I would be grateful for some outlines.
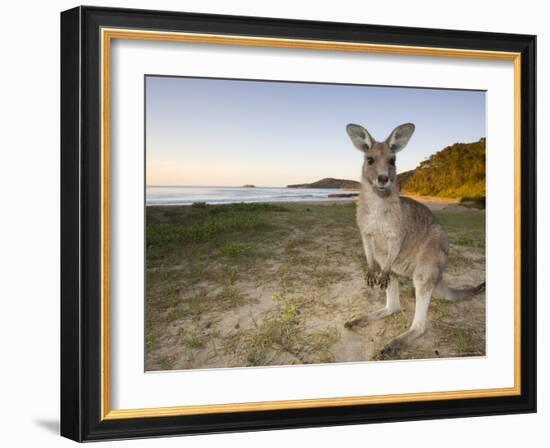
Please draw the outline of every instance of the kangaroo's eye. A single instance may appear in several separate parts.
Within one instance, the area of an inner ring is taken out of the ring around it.
[[[395,163],[396,159],[394,158],[390,158],[389,160],[389,164],[393,166],[395,166]]]
[[[367,161],[368,165],[372,165],[374,163],[374,159],[371,157],[367,157]]]

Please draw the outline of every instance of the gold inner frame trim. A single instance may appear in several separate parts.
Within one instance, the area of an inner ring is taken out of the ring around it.
[[[521,57],[521,53],[448,48],[409,46],[330,41],[187,33],[150,31],[133,29],[101,28],[101,203],[101,373],[101,420],[192,415],[219,413],[310,408],[422,401],[511,396],[521,394],[521,262]],[[264,47],[392,54],[417,56],[448,57],[513,61],[514,66],[514,261],[514,387],[505,388],[413,393],[272,401],[127,409],[111,409],[110,326],[110,128],[110,49],[112,39],[121,39]]]

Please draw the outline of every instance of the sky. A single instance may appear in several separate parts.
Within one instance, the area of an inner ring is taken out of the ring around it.
[[[425,158],[453,143],[476,141],[485,136],[485,91],[475,91],[353,85],[147,76],[145,82],[146,104],[146,182],[148,186],[166,185],[179,186],[241,186],[245,184],[280,187],[290,184],[311,182],[327,177],[359,180],[363,156],[352,144],[345,130],[346,123],[356,123],[365,127],[376,140],[384,141],[396,126],[408,122],[415,123],[416,129],[408,145],[397,156],[397,172],[414,169]]]

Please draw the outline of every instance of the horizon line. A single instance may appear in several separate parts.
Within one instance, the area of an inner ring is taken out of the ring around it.
[[[260,185],[243,183],[238,185],[201,185],[165,184],[161,185],[155,184],[147,184],[145,181],[145,187],[162,188],[173,188],[192,187],[215,188],[288,188],[288,185],[276,186],[274,185]],[[481,136],[476,140],[468,142],[462,142],[458,141],[443,147],[443,148],[433,153],[428,157],[424,158],[422,161],[426,160],[435,154],[457,144],[469,144],[478,142],[482,140],[486,140],[486,136]],[[310,182],[304,182],[303,184],[313,183],[325,179],[336,179],[361,183],[361,180],[341,178],[329,176]],[[397,173],[397,175],[416,170],[421,165],[420,161],[416,167],[408,170],[403,170]],[[253,187],[245,187],[245,185],[253,185]],[[145,167],[145,174],[147,171],[147,167]],[[288,184],[293,185],[295,184]]]

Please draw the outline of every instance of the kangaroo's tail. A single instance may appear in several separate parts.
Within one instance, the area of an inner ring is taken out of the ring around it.
[[[450,287],[446,284],[444,280],[441,280],[436,287],[434,293],[435,297],[441,299],[455,302],[469,299],[473,297],[479,293],[485,290],[486,283],[485,281],[480,284],[476,286],[463,289],[455,289]]]

